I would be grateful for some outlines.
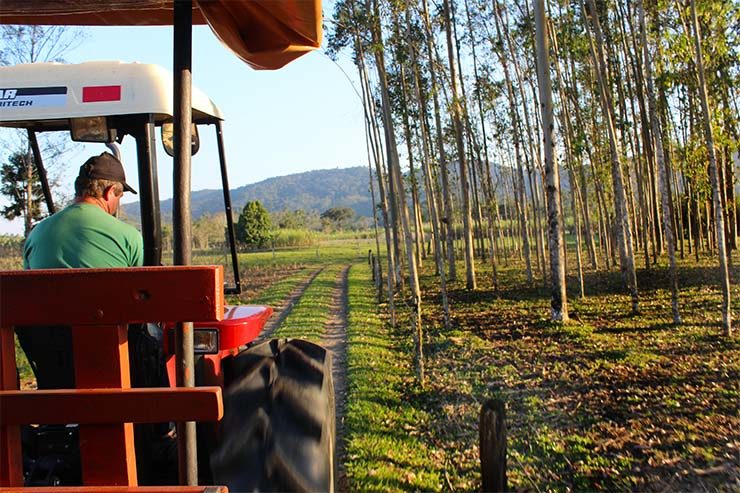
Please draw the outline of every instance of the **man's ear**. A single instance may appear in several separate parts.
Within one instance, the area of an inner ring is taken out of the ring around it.
[[[109,186],[104,189],[103,194],[103,199],[107,201],[111,199],[112,195],[114,195],[114,188],[113,186]]]
[[[103,193],[103,198],[107,201],[113,200],[117,197],[116,190],[116,185],[112,185],[108,187],[107,186]]]

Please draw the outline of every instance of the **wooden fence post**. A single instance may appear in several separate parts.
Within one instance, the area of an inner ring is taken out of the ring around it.
[[[378,303],[382,303],[383,293],[383,286],[382,269],[379,257],[374,256],[373,261],[373,270],[376,290],[377,290],[378,299]]]
[[[505,406],[503,401],[499,399],[493,399],[485,402],[481,408],[479,430],[479,452],[481,464],[482,492],[507,492],[506,466],[506,437]]]

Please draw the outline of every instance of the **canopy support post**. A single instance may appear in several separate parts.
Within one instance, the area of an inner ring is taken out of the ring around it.
[[[227,288],[226,294],[241,294],[241,286],[238,256],[236,247],[235,232],[230,190],[226,165],[224,141],[223,136],[222,122],[219,119],[216,123],[216,132],[219,156],[220,167],[227,224],[227,230],[230,249],[235,284],[234,288]]]
[[[161,266],[162,254],[162,236],[156,153],[155,125],[153,115],[150,114],[137,124],[134,136],[136,140],[139,182],[141,229],[144,240],[144,266]]]
[[[192,115],[191,92],[192,24],[193,0],[179,0],[174,3],[173,71],[174,75],[174,136],[173,207],[174,265],[189,265],[191,261],[191,210],[190,203],[191,181],[191,127]],[[195,422],[177,422],[179,479],[182,485],[197,485],[197,450]],[[194,387],[194,369],[193,326],[192,322],[177,323],[175,334],[176,366],[177,387]]]
[[[38,173],[42,188],[43,193],[48,211],[50,215],[55,213],[56,211],[51,193],[46,171],[42,161],[40,150],[35,130],[28,129],[28,138],[34,158],[35,165]]]

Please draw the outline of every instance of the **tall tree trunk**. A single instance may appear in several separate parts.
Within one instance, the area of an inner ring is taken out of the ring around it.
[[[503,22],[500,12],[501,7],[497,0],[494,3],[494,11],[496,19],[496,28],[501,51],[495,50],[503,67],[507,92],[511,122],[511,128],[514,145],[518,179],[512,178],[517,199],[515,203],[517,207],[522,241],[522,248],[526,265],[527,284],[532,287],[533,281],[531,255],[526,207],[526,200],[524,192],[524,175],[521,145],[521,138],[518,112],[516,106],[516,99],[509,71],[508,59],[503,50],[504,40],[501,26]]]
[[[653,82],[652,63],[649,53],[647,41],[645,14],[643,0],[636,0],[639,10],[641,39],[643,47],[643,61],[645,69],[645,77],[647,84],[647,97],[656,157],[659,174],[662,197],[663,219],[664,229],[670,263],[673,323],[680,324],[681,320],[678,303],[678,286],[673,223],[672,217],[671,194],[669,176],[670,171],[666,165],[662,140],[662,133],[657,108]]]
[[[407,84],[405,72],[405,68],[400,60],[396,60],[400,68],[401,82],[401,92],[402,98],[401,109],[403,120],[404,133],[407,146],[408,159],[409,163],[409,175],[411,186],[411,192],[413,216],[414,244],[415,248],[417,265],[420,269],[422,265],[423,244],[422,240],[423,234],[422,232],[423,226],[419,212],[419,203],[418,184],[415,171],[412,143],[412,137],[408,113],[409,99],[407,93]],[[397,22],[395,28],[400,37]],[[405,190],[402,186],[402,193],[405,194]]]
[[[388,307],[391,326],[395,326],[396,321],[394,300],[395,258],[392,242],[388,208],[388,201],[386,193],[380,144],[377,138],[377,120],[367,72],[364,62],[365,57],[359,33],[355,28],[353,32],[355,39],[355,48],[357,55],[358,70],[360,74],[364,112],[366,127],[373,152],[373,160],[375,165],[386,244],[386,253],[388,272],[386,277],[388,293]],[[353,12],[355,8],[354,1],[352,7]]]
[[[376,262],[380,262],[380,240],[379,235],[377,207],[375,195],[373,174],[372,167],[372,161],[370,153],[370,141],[368,136],[366,134],[366,143],[368,159],[369,182],[372,202],[373,214],[373,221],[376,245],[376,249],[375,254]],[[377,291],[377,302],[382,304],[382,276],[376,277],[375,265],[373,263],[373,276],[375,279]],[[377,274],[381,273],[382,269],[377,269]]]
[[[404,235],[409,277],[409,287],[411,291],[412,317],[412,328],[415,350],[414,362],[418,383],[423,386],[425,381],[425,373],[423,351],[423,338],[421,320],[421,297],[413,242],[407,205],[403,189],[395,132],[391,110],[391,104],[386,74],[383,47],[383,40],[381,30],[378,4],[376,0],[373,4],[373,11],[375,18],[372,28],[373,41],[375,45],[375,57],[381,95],[382,111],[386,141],[386,151],[391,183],[395,183],[397,192],[396,197]]]
[[[449,0],[443,0],[448,54],[450,69],[450,85],[452,93],[452,115],[459,165],[459,173],[462,201],[463,230],[465,251],[466,275],[466,287],[470,290],[476,290],[476,281],[473,246],[470,194],[467,172],[467,166],[463,136],[463,131],[461,119],[461,102],[458,97],[457,86],[456,63],[454,55],[452,37],[452,24]]]
[[[612,178],[614,190],[616,235],[620,258],[620,263],[623,279],[632,299],[632,312],[636,314],[639,310],[639,302],[632,244],[632,237],[626,202],[623,173],[620,160],[618,139],[614,123],[612,99],[608,85],[606,67],[604,61],[603,39],[598,14],[594,0],[588,0],[591,21],[595,36],[590,36],[590,28],[588,30],[591,53],[595,66],[601,94],[601,101],[608,138],[612,163]],[[594,48],[593,38],[596,38],[596,48]],[[584,4],[584,17],[586,13]]]
[[[438,273],[440,277],[440,292],[442,300],[445,328],[450,329],[450,312],[447,291],[445,261],[442,248],[440,226],[433,175],[431,171],[431,155],[428,143],[432,140],[429,135],[427,115],[427,102],[420,86],[419,64],[417,62],[417,52],[411,41],[411,23],[409,19],[409,11],[407,6],[407,37],[411,52],[415,95],[419,104],[420,112],[419,124],[422,136],[421,140],[422,150],[422,169],[424,173],[427,197],[427,204],[430,216],[434,241],[434,256]]]
[[[643,176],[647,173],[648,179],[640,189],[644,190],[645,185],[650,187],[647,199],[650,209],[643,212],[644,217],[652,230],[653,262],[657,262],[657,255],[663,250],[662,233],[660,224],[657,195],[657,190],[655,182],[656,153],[651,135],[651,123],[645,107],[644,82],[645,76],[642,70],[641,54],[637,47],[637,39],[632,30],[631,43],[634,53],[630,53],[630,58],[634,61],[631,65],[635,73],[635,84],[640,115],[640,123],[641,133],[646,154],[645,165]],[[625,16],[632,25],[632,15],[629,5],[627,5]],[[655,225],[649,219],[654,217]],[[626,46],[624,50],[629,51]],[[647,250],[644,255],[648,255]]]
[[[465,135],[468,149],[467,155],[468,171],[470,178],[469,184],[470,196],[472,200],[471,209],[472,218],[474,223],[472,227],[473,253],[473,260],[475,257],[475,243],[477,239],[478,257],[485,259],[484,246],[484,238],[482,224],[482,213],[480,203],[480,193],[481,189],[477,174],[477,169],[481,162],[480,149],[473,128],[467,105],[467,99],[463,66],[460,53],[460,40],[457,30],[457,23],[455,10],[451,10],[451,23],[457,63],[459,70],[458,77],[461,93],[459,100],[461,104],[462,111],[461,113],[464,120]]]
[[[540,101],[542,112],[542,125],[544,138],[545,169],[547,185],[548,235],[550,258],[551,286],[551,318],[555,321],[568,321],[568,316],[564,258],[563,221],[561,208],[559,171],[555,153],[554,124],[547,29],[544,0],[535,0],[534,6],[536,29],[536,54]]]
[[[721,287],[723,296],[722,313],[724,332],[727,337],[731,336],[732,330],[732,318],[730,300],[730,285],[727,261],[724,220],[720,194],[720,187],[710,112],[707,93],[701,44],[701,32],[696,11],[695,0],[691,0],[691,11],[693,22],[695,55],[696,53],[696,68],[698,79],[698,87],[702,110],[704,131],[707,149],[709,156],[709,168],[715,216],[715,224],[721,281]]]
[[[509,27],[508,11],[504,7],[503,11],[504,15],[502,21],[503,33],[507,41],[507,45],[516,78],[522,110],[524,128],[529,138],[526,139],[527,144],[524,148],[524,154],[530,191],[530,196],[532,204],[532,214],[534,221],[533,225],[537,258],[537,264],[542,276],[543,285],[547,287],[547,270],[544,249],[544,229],[542,225],[539,189],[539,175],[534,172],[541,172],[542,167],[540,162],[539,141],[539,134],[531,123],[529,105],[524,86],[525,82],[514,47]],[[520,125],[523,120],[519,120]],[[520,136],[522,131],[520,128]]]
[[[554,64],[557,78],[561,105],[561,126],[564,130],[564,140],[566,155],[566,161],[571,189],[571,206],[576,236],[576,261],[577,275],[579,287],[579,296],[582,300],[585,296],[581,249],[582,237],[581,224],[578,209],[579,186],[574,169],[574,162],[572,144],[572,128],[570,124],[570,120],[569,103],[565,94],[565,88],[561,71],[559,59],[559,52],[557,38],[551,29],[550,32],[550,39],[552,43],[555,60]],[[592,232],[588,231],[588,235],[592,237]]]
[[[586,176],[586,170],[581,158],[578,164],[578,174],[577,179],[580,178],[581,200],[581,204],[583,213],[586,241],[590,261],[593,271],[598,270],[598,256],[596,250],[594,230],[592,226],[591,211],[589,204],[588,184]],[[574,58],[571,56],[568,66],[569,70],[564,71],[564,79],[570,93],[569,99],[573,107],[575,117],[576,130],[583,135],[587,135],[584,125],[579,102],[573,95],[576,90]],[[591,160],[589,147],[585,146],[588,154]],[[565,111],[568,111],[568,105],[564,104]]]
[[[424,24],[425,28],[426,50],[428,61],[432,91],[435,120],[436,137],[439,156],[439,164],[442,186],[442,191],[444,207],[444,216],[441,221],[444,225],[447,256],[448,257],[449,279],[454,282],[457,278],[456,259],[454,244],[454,214],[452,202],[452,195],[449,183],[449,177],[448,162],[444,144],[443,131],[440,113],[441,113],[438,97],[437,80],[435,65],[433,41],[433,33],[426,0],[422,0]]]
[[[494,290],[498,289],[497,249],[496,245],[495,230],[501,231],[498,220],[498,207],[491,180],[491,172],[487,140],[487,136],[483,105],[479,83],[479,75],[476,49],[476,45],[468,0],[464,1],[468,23],[468,27],[471,37],[471,47],[473,63],[474,77],[476,82],[475,93],[482,134],[483,156],[484,165],[481,166],[482,182],[484,186],[484,193],[488,216],[488,232],[490,247],[491,248],[490,255],[492,267],[492,279]],[[497,227],[493,228],[495,219]]]

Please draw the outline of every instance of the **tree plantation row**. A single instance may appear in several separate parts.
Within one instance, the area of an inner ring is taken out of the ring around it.
[[[476,262],[489,262],[496,287],[497,265],[515,257],[523,258],[529,284],[544,278],[552,288],[552,320],[568,320],[565,286],[565,222],[572,225],[576,247],[566,260],[578,269],[579,297],[589,292],[583,281],[583,269],[620,269],[635,314],[641,307],[635,260],[642,257],[648,270],[666,256],[672,272],[673,323],[680,323],[680,293],[676,278],[675,255],[714,255],[724,299],[722,307],[725,333],[731,334],[727,261],[736,244],[737,221],[733,159],[738,159],[738,96],[740,3],[729,0],[643,2],[639,0],[440,0],[341,0],[336,3],[329,41],[330,53],[351,52],[361,80],[373,185],[385,229],[387,289],[392,318],[394,293],[407,280],[416,311],[417,371],[423,381],[419,291],[416,266],[425,259],[424,228],[429,223],[443,303],[447,307],[445,281],[464,276],[468,290],[476,290]],[[456,273],[453,230],[462,228],[465,273]]]

